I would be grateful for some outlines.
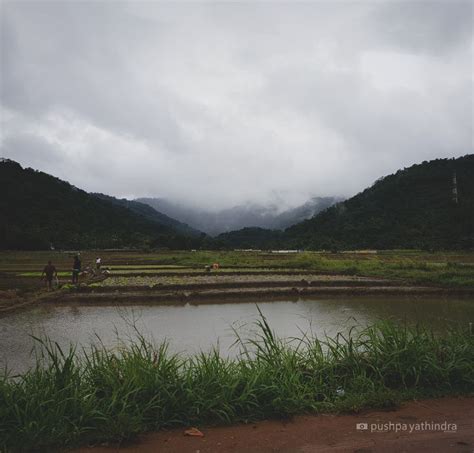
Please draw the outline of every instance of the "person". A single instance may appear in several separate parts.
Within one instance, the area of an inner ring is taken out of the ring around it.
[[[44,276],[47,289],[50,291],[52,290],[52,281],[55,276],[57,280],[57,272],[55,267],[50,260],[48,263],[44,268],[42,273],[41,276],[42,280]]]
[[[101,259],[102,258],[98,257],[96,259],[96,268],[99,272],[101,268]]]
[[[79,275],[81,271],[81,263],[80,259],[78,255],[77,254],[74,258],[73,268],[72,273],[72,282],[73,284],[77,284],[79,281]]]

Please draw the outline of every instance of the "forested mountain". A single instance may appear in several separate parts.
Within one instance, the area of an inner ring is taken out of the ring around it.
[[[312,219],[305,221],[286,230],[284,236],[284,244],[289,247],[316,249],[354,249],[371,248],[382,249],[405,248],[441,249],[474,248],[474,155],[470,154],[457,159],[439,159],[412,166],[380,179],[373,185],[357,195],[324,211]],[[457,197],[452,193],[455,188],[457,192]]]
[[[140,198],[135,201],[147,204],[157,210],[194,228],[214,236],[223,233],[247,228],[283,229],[309,218],[320,212],[340,200],[340,198],[330,197],[315,197],[302,205],[282,212],[277,205],[262,205],[254,203],[249,203],[215,211],[207,210],[203,208],[186,206],[159,198]]]
[[[311,219],[304,221],[281,232],[273,230],[245,229],[220,235],[215,239],[219,245],[231,248],[276,248],[322,250],[385,249],[408,248],[435,249],[474,249],[474,155],[467,155],[457,159],[439,159],[412,166],[380,179],[371,186],[355,196],[328,208]],[[452,192],[456,188],[457,196]]]
[[[305,220],[310,219],[319,213],[338,202],[342,201],[342,198],[338,197],[314,197],[302,205],[292,209],[287,210],[276,216],[268,227],[272,229],[279,229],[283,230],[293,225],[301,222]]]
[[[18,163],[8,160],[0,161],[0,249],[45,249],[52,245],[58,248],[107,248],[130,247],[207,248],[292,248],[317,250],[418,248],[429,249],[474,249],[474,154],[455,159],[439,159],[406,168],[379,180],[369,188],[349,199],[332,206],[315,216],[283,231],[254,228],[247,228],[221,234],[214,240],[143,204],[101,195],[89,194],[57,178],[35,170],[22,168]]]
[[[231,249],[260,249],[267,250],[280,248],[284,243],[283,236],[283,232],[278,230],[269,230],[255,227],[251,228],[250,227],[226,233],[222,233],[213,239],[214,246],[218,248]]]
[[[132,200],[120,199],[100,193],[93,193],[93,195],[106,201],[108,201],[114,204],[125,207],[138,214],[154,222],[168,226],[186,235],[197,236],[201,234],[201,232],[192,228],[186,224],[172,218],[158,211],[147,204]]]
[[[156,215],[157,221],[151,219],[150,212],[138,214],[126,206],[122,206],[119,200],[113,201],[95,196],[77,188],[66,182],[45,173],[28,168],[24,169],[14,161],[3,159],[0,163],[0,242],[0,249],[46,249],[52,245],[57,248],[107,248],[130,247],[158,247],[181,248],[194,247],[199,239],[194,239],[179,233],[169,224],[164,224],[159,221],[160,215]]]

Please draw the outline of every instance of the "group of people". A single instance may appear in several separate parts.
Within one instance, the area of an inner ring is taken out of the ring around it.
[[[45,266],[41,275],[41,279],[44,279],[46,286],[49,292],[53,287],[53,281],[56,281],[58,284],[58,276],[56,268],[52,263],[52,261],[48,261],[48,264]],[[79,276],[82,271],[82,263],[79,255],[76,255],[74,258],[72,270],[72,284],[79,284]],[[101,258],[97,256],[95,263],[97,272],[100,272],[102,264]]]

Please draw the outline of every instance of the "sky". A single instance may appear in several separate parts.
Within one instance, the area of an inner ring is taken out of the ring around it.
[[[246,203],[277,204],[283,208],[299,205],[314,196],[352,196],[379,178],[410,165],[435,158],[460,156],[473,152],[473,3],[464,1],[278,2],[134,2],[114,1],[14,2],[0,1],[0,156],[11,158],[26,166],[45,171],[88,191],[101,192],[121,197],[161,197],[202,208],[217,209]]]

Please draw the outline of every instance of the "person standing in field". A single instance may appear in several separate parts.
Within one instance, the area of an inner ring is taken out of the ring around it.
[[[101,267],[101,259],[102,258],[98,257],[96,259],[96,267],[97,271],[100,271]]]
[[[81,261],[78,255],[77,254],[74,258],[73,268],[72,273],[72,282],[73,284],[77,284],[79,281],[79,275],[81,271]]]
[[[57,280],[57,272],[55,267],[50,260],[49,262],[48,260],[48,264],[45,266],[41,275],[41,280],[44,277],[47,289],[50,291],[52,290],[52,281],[55,276]]]

